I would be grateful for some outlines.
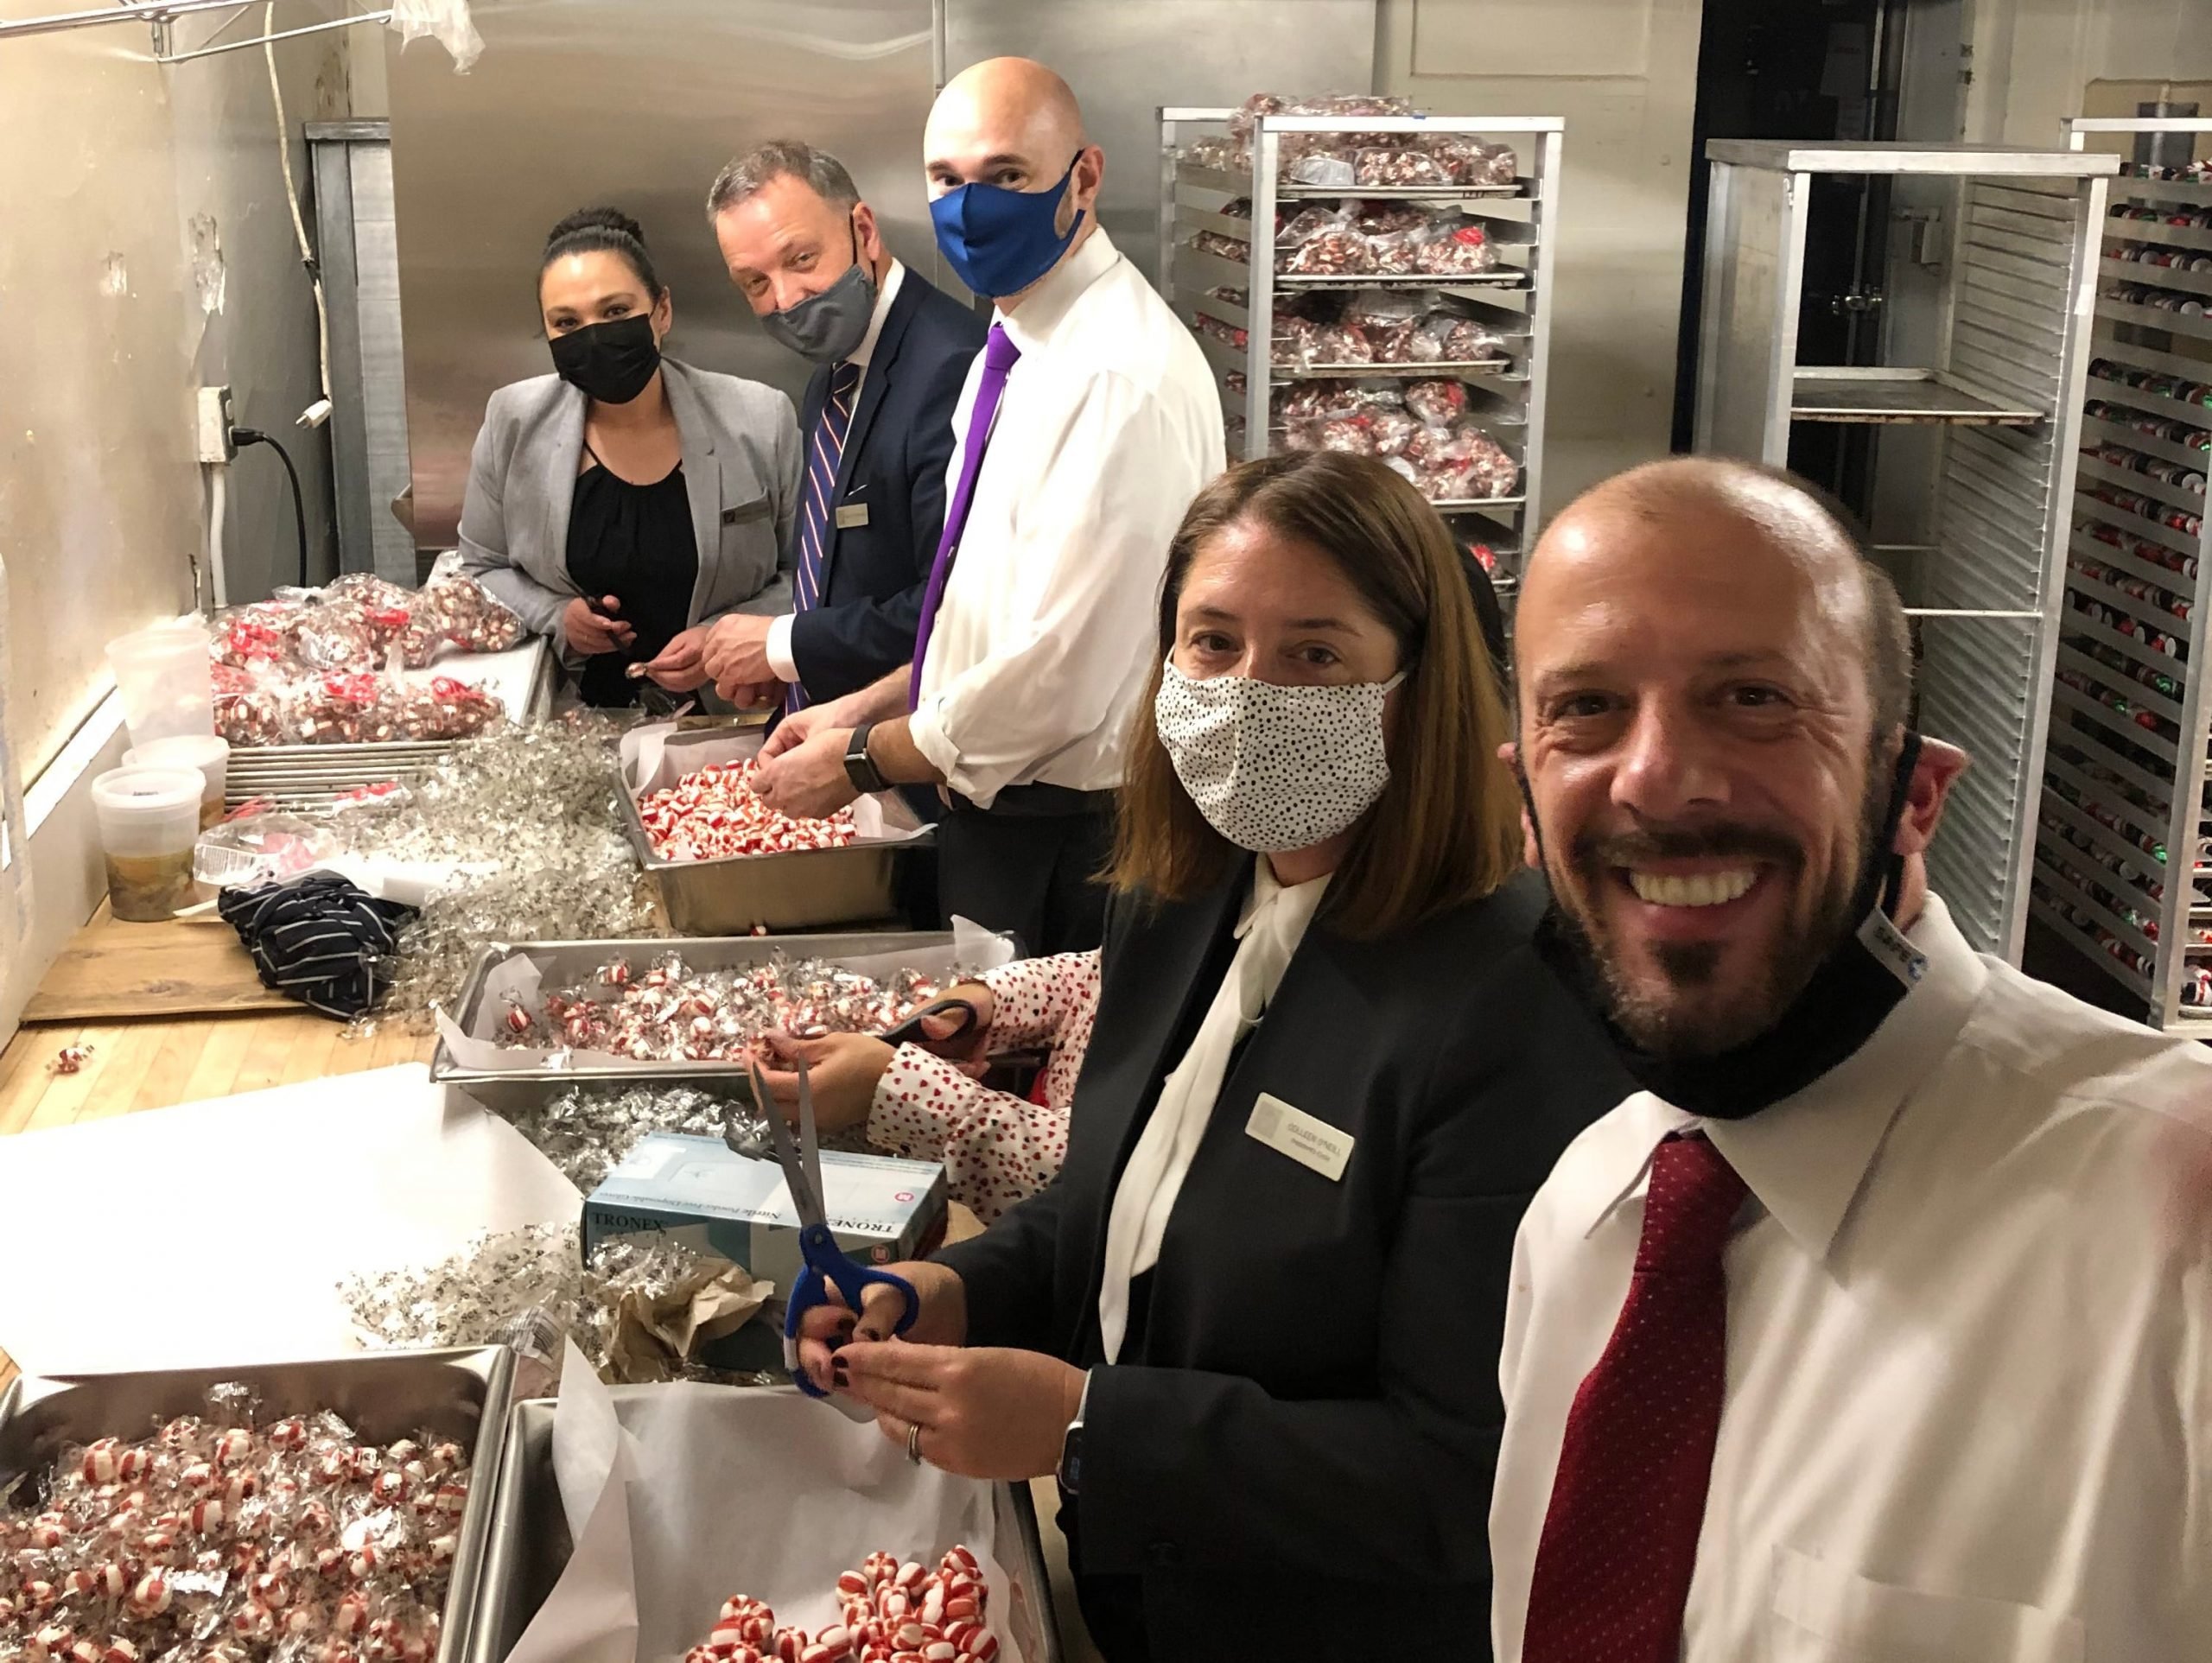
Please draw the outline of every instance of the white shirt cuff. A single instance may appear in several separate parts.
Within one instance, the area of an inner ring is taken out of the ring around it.
[[[791,638],[795,614],[785,613],[772,619],[765,644],[765,653],[770,666],[779,678],[786,683],[797,683],[801,680],[792,651]]]
[[[942,779],[952,789],[982,807],[988,807],[988,801],[969,788],[973,782],[965,779],[959,767],[959,752],[944,727],[942,717],[942,697],[926,699],[908,716],[910,737],[924,758],[934,767]]]

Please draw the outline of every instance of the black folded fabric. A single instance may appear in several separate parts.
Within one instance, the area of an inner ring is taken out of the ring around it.
[[[372,1008],[388,988],[398,930],[415,914],[415,908],[372,897],[353,882],[334,873],[315,871],[278,885],[226,891],[218,900],[219,914],[233,927],[252,956],[264,985],[332,1018],[349,1019]]]

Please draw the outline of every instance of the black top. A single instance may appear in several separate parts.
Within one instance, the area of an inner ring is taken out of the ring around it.
[[[698,555],[682,464],[657,483],[639,485],[623,479],[607,468],[586,446],[594,465],[578,476],[573,498],[567,549],[567,567],[582,592],[592,603],[611,595],[620,602],[620,618],[636,632],[631,646],[587,659],[579,683],[581,697],[593,706],[628,706],[637,701],[639,684],[625,676],[626,665],[652,661],[688,625],[698,574]]]
[[[1146,1287],[1141,1329],[1089,1382],[1080,1491],[1067,1509],[1088,1610],[1104,1584],[1122,1590],[1120,1617],[1149,1642],[1102,1641],[1110,1659],[1148,1655],[1158,1663],[1282,1654],[1374,1657],[1380,1635],[1409,1656],[1487,1657],[1489,1496],[1503,1416],[1497,1368],[1515,1233],[1530,1198],[1567,1144],[1632,1089],[1598,1031],[1532,949],[1544,888],[1523,873],[1495,894],[1382,940],[1351,941],[1315,918],[1226,1079],[1189,1168]],[[1100,998],[1060,1178],[974,1239],[941,1251],[965,1283],[969,1344],[1037,1349],[1088,1368],[1102,1358],[1096,1310],[1108,1214],[1128,1154],[1232,961],[1246,871],[1205,897],[1166,905],[1117,898],[1106,930]],[[1334,1179],[1247,1133],[1262,1093],[1350,1134],[1349,1162]]]

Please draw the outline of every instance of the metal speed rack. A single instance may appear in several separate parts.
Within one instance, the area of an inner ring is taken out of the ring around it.
[[[1973,944],[2018,963],[2026,928],[2047,720],[2052,702],[2060,580],[2069,531],[2097,232],[2116,157],[1961,145],[1713,141],[1694,449],[1787,465],[1795,423],[1910,424],[1934,436],[1939,460],[1922,542],[1877,545],[1876,554],[1898,579],[1917,637],[1919,728],[1965,747],[1971,756],[1929,855],[1929,880]],[[1931,364],[1802,366],[1797,361],[1809,206],[1824,175],[1916,175],[1951,185],[1951,244],[1941,253],[1941,343]]]
[[[1464,542],[1489,549],[1500,587],[1510,591],[1541,498],[1555,225],[1564,122],[1560,117],[1254,116],[1249,125],[1249,165],[1218,166],[1192,142],[1223,133],[1238,112],[1221,108],[1161,107],[1160,289],[1196,336],[1221,383],[1231,459],[1262,457],[1292,441],[1281,415],[1283,399],[1302,384],[1455,381],[1465,390],[1455,422],[1480,430],[1512,460],[1511,477],[1486,479],[1484,493],[1456,496],[1424,489]],[[1415,361],[1277,364],[1274,348],[1294,308],[1326,304],[1326,295],[1370,290],[1432,295],[1446,317],[1475,324],[1491,339],[1479,356]],[[1476,225],[1497,263],[1481,272],[1320,272],[1290,270],[1274,236],[1255,229],[1291,223],[1307,208],[1387,213],[1398,203],[1426,211],[1433,226]],[[1301,183],[1287,163],[1302,151],[1343,149],[1330,139],[1417,152],[1422,142],[1458,137],[1511,147],[1516,176],[1496,183]],[[1241,244],[1248,257],[1235,260],[1221,251]]]
[[[2032,896],[2035,916],[2127,988],[2155,1025],[2212,1033],[2212,828],[2205,802],[2212,711],[2198,636],[2211,598],[2212,530],[2206,520],[2206,474],[2212,467],[2212,169],[2198,162],[2196,177],[2156,178],[2134,163],[2112,181],[2096,262],[2097,283]],[[2212,118],[2077,118],[2066,124],[2069,146],[2082,150],[2092,137],[2194,135],[2198,156],[2212,151]]]

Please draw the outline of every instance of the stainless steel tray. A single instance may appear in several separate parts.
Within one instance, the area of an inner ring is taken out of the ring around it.
[[[487,945],[464,981],[453,1015],[464,1031],[472,1031],[492,967],[518,952],[528,952],[546,966],[549,981],[556,986],[582,981],[614,957],[626,956],[639,963],[673,950],[697,969],[721,969],[760,963],[779,953],[791,956],[841,959],[948,947],[955,939],[950,932],[863,931],[772,936],[641,938]],[[626,1070],[545,1067],[496,1071],[463,1068],[441,1038],[429,1066],[432,1081],[453,1085],[494,1112],[525,1111],[576,1085],[688,1085],[727,1095],[732,1102],[750,1104],[752,1093],[740,1065],[724,1063],[642,1063]]]
[[[514,1403],[488,1546],[471,1626],[467,1663],[502,1663],[552,1590],[574,1547],[556,1481],[552,1458],[553,1400],[531,1399]],[[1019,1574],[1035,1621],[1030,1655],[1038,1663],[1060,1663],[1050,1577],[1044,1561],[1033,1506],[1027,1485],[996,1485],[995,1504],[1002,1534],[1010,1524],[1019,1535],[1022,1563]],[[616,1400],[664,1387],[617,1386],[609,1388]],[[1003,1612],[1014,1603],[1009,1592],[1002,1590],[994,1610]]]
[[[207,1388],[223,1382],[241,1381],[258,1393],[260,1416],[276,1417],[328,1408],[371,1441],[384,1444],[426,1430],[459,1442],[470,1451],[472,1475],[444,1610],[437,1663],[461,1663],[467,1649],[506,1442],[514,1357],[505,1347],[375,1353],[322,1362],[40,1379],[21,1376],[0,1395],[0,1494],[20,1474],[39,1475],[50,1468],[61,1445],[109,1436],[139,1437],[169,1418],[205,1412]]]
[[[896,873],[902,856],[934,841],[931,834],[894,843],[863,843],[836,848],[699,861],[669,860],[655,854],[637,808],[637,784],[625,768],[620,795],[625,828],[673,929],[684,936],[736,936],[753,930],[787,930],[890,919],[897,913]],[[745,754],[758,749],[764,736],[756,730],[691,730],[669,741],[670,748],[699,750],[701,763],[723,759],[734,746]],[[893,811],[905,816],[903,803]]]

